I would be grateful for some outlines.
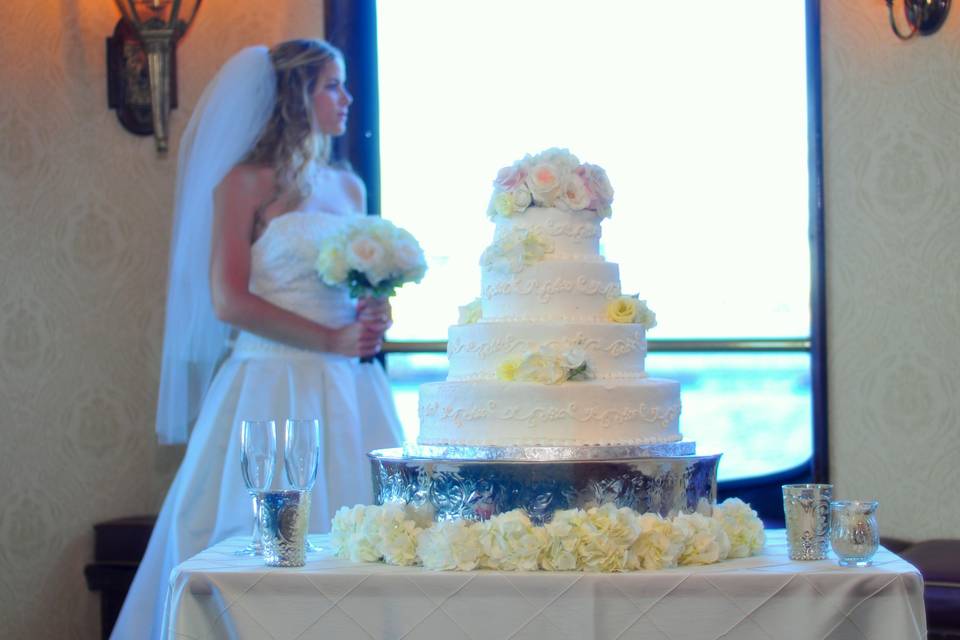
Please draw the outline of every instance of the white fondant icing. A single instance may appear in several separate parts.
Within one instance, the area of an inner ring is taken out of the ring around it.
[[[484,323],[451,326],[448,334],[449,380],[495,379],[497,367],[507,358],[521,356],[528,352],[538,351],[542,346],[564,352],[577,345],[584,350],[592,373],[596,379],[620,379],[644,377],[644,361],[646,353],[646,342],[644,329],[638,325],[608,323],[604,324],[537,323],[525,322],[521,323]]]
[[[450,381],[424,384],[420,392],[420,444],[436,444],[561,445],[565,444],[600,445],[672,442],[680,439],[678,420],[680,412],[679,382],[668,380],[648,378],[636,381],[610,382],[598,381],[565,383],[560,385],[543,385],[531,383],[488,381]]]

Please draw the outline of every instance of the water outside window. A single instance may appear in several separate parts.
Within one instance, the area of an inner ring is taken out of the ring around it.
[[[496,171],[527,154],[555,146],[568,148],[582,160],[604,166],[614,187],[613,217],[604,223],[602,249],[606,259],[619,264],[624,292],[640,294],[657,314],[659,325],[648,334],[651,339],[804,338],[810,336],[805,30],[804,3],[770,3],[764,7],[762,28],[753,28],[725,4],[702,0],[684,4],[684,22],[664,29],[671,17],[648,3],[613,1],[589,3],[560,0],[486,0],[480,4],[437,0],[382,0],[378,5],[382,214],[417,235],[429,257],[430,271],[421,285],[405,287],[397,298],[391,340],[444,340],[460,306],[479,295],[478,257],[492,239],[493,225],[485,213]],[[730,478],[766,473],[805,462],[811,452],[809,357],[805,354],[660,354],[648,356],[648,371],[683,382],[682,431],[702,449],[725,451],[720,476]],[[390,356],[389,364],[407,434],[416,434],[416,383],[445,375],[445,356]]]

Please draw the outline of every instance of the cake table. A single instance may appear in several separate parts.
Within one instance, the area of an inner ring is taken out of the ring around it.
[[[172,575],[165,611],[165,631],[167,640],[214,638],[333,639],[474,639],[620,639],[816,639],[923,640],[926,636],[922,578],[913,566],[881,547],[872,567],[857,569],[839,567],[834,559],[811,562],[789,561],[783,530],[773,530],[761,555],[706,566],[617,574],[562,572],[431,572],[421,568],[352,563],[332,557],[326,536],[310,536],[321,551],[308,554],[306,567],[291,569],[268,568],[258,559],[234,555],[249,539],[235,537],[204,551],[177,567]]]

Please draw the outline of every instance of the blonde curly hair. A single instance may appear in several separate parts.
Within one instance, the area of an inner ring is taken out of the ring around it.
[[[316,160],[328,164],[330,159],[331,138],[316,127],[312,96],[324,67],[333,60],[343,61],[342,52],[325,41],[312,39],[299,39],[281,43],[271,48],[269,54],[276,74],[277,90],[274,110],[252,150],[245,159],[247,163],[273,166],[276,178],[275,194],[279,195],[290,190],[304,199],[310,194],[309,169]]]

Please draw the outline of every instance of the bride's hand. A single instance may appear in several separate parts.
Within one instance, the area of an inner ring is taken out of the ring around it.
[[[392,310],[388,299],[384,298],[359,298],[357,305],[357,318],[366,328],[369,332],[378,334],[382,337],[383,333],[392,326]]]
[[[351,357],[363,357],[377,355],[382,345],[382,333],[371,332],[360,322],[355,322],[335,330],[330,351]]]

